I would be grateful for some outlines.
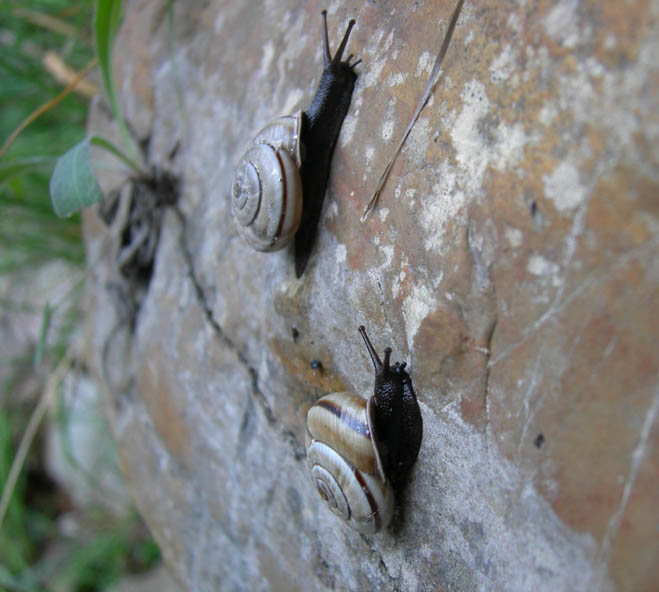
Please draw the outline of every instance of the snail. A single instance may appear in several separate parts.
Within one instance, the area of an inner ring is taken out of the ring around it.
[[[305,441],[308,465],[313,482],[326,505],[352,528],[364,534],[372,534],[387,526],[393,515],[395,490],[400,487],[417,457],[422,437],[422,418],[410,377],[405,369],[406,363],[390,365],[391,348],[384,349],[384,363],[380,359],[367,335],[364,327],[360,325],[359,329],[375,368],[374,394],[366,398],[347,392],[332,393],[319,399],[308,411]]]
[[[357,75],[353,69],[361,60],[351,63],[352,54],[343,62],[342,57],[355,21],[350,20],[342,41],[333,58],[330,53],[326,13],[322,10],[324,67],[316,93],[309,108],[296,114],[277,118],[258,132],[234,171],[231,194],[232,211],[241,234],[252,247],[261,251],[274,251],[283,248],[295,236],[295,265],[297,278],[302,275],[311,251],[328,181],[332,154],[344,119],[349,107]]]

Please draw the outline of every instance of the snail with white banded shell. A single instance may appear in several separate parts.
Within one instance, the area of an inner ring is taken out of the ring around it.
[[[356,77],[354,70],[359,60],[351,64],[352,53],[345,61],[341,59],[355,21],[351,20],[334,58],[330,54],[326,16],[323,9],[323,33],[324,67],[316,93],[308,110],[292,115],[278,118],[262,129],[256,136],[235,170],[232,186],[232,210],[241,234],[253,248],[262,251],[273,251],[283,248],[295,236],[295,265],[297,278],[302,275],[311,251],[327,185],[332,155],[343,121],[349,107]]]
[[[361,533],[370,534],[377,532],[388,525],[393,515],[395,489],[401,485],[417,457],[422,437],[422,417],[405,363],[390,365],[391,348],[384,349],[384,362],[381,361],[367,335],[364,326],[358,327],[376,369],[374,394],[367,398],[346,392],[332,393],[321,398],[312,406],[307,415],[306,444],[308,466],[315,486],[328,507],[351,527]]]

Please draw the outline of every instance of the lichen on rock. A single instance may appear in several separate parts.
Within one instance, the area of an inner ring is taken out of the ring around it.
[[[336,148],[316,246],[302,279],[295,280],[290,249],[267,255],[249,250],[234,228],[228,199],[233,167],[256,131],[272,118],[307,106],[322,70],[318,8],[287,3],[197,2],[174,5],[174,51],[170,52],[164,3],[129,1],[116,46],[117,73],[129,120],[140,135],[148,135],[149,163],[166,164],[181,180],[178,212],[165,211],[152,273],[131,332],[123,332],[112,350],[113,385],[105,384],[123,468],[138,505],[170,565],[187,588],[201,590],[437,590],[651,590],[659,585],[656,490],[659,458],[659,356],[652,321],[656,313],[659,165],[659,5],[655,2],[465,2],[438,86],[396,163],[376,210],[363,225],[358,221],[380,173],[416,105],[453,7],[450,3],[331,4],[329,32],[356,18],[350,48],[362,61],[352,103]],[[346,528],[324,508],[307,475],[303,449],[305,412],[316,399],[330,391],[370,392],[373,379],[356,330],[364,323],[376,345],[393,344],[396,358],[408,361],[423,414],[425,441],[390,528],[377,536],[361,536]],[[103,225],[96,210],[85,213],[85,233],[90,265],[87,330],[90,367],[102,378],[102,348],[120,316],[106,287],[111,260],[103,257]],[[97,108],[89,127],[103,134],[110,126]],[[182,113],[177,104],[176,84],[184,89]]]

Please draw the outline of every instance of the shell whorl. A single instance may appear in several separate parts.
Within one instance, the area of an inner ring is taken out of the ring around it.
[[[378,450],[374,440],[373,421],[373,411],[371,401],[347,392],[331,393],[323,397],[312,406],[307,417],[306,443],[308,464],[314,484],[330,510],[346,521],[353,529],[366,534],[372,534],[387,526],[393,514],[394,495],[392,487],[385,478]]]
[[[302,187],[299,170],[301,161],[300,148],[300,138],[301,114],[276,119],[262,129],[256,136],[235,170],[232,185],[232,210],[241,234],[254,249],[262,251],[273,251],[283,248],[293,237],[300,223],[302,212]]]

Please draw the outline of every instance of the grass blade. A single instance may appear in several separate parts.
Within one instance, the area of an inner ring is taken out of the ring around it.
[[[0,161],[0,186],[8,181],[15,176],[36,170],[52,164],[54,160],[52,157],[39,156],[28,157],[6,161]]]
[[[141,173],[141,169],[140,165],[128,157],[119,149],[109,141],[99,136],[92,136],[89,141],[94,145],[105,149],[118,158],[137,173]]]
[[[73,362],[73,349],[71,345],[63,358],[49,378],[48,382],[31,416],[27,427],[23,435],[7,478],[3,488],[0,500],[0,528],[1,526],[21,470],[24,466],[24,462],[39,425],[44,415],[56,389]]]
[[[70,94],[73,89],[89,72],[95,66],[97,62],[96,58],[93,58],[81,72],[76,75],[62,92],[52,99],[47,101],[31,114],[16,128],[5,142],[0,149],[0,158],[4,154],[22,131],[31,123],[43,114],[54,107]]]
[[[97,54],[108,99],[114,116],[116,120],[125,143],[133,158],[138,160],[138,152],[128,130],[120,108],[112,67],[112,49],[120,21],[122,0],[97,0],[93,26]]]
[[[45,350],[48,332],[52,321],[53,309],[48,302],[47,302],[43,310],[42,317],[42,322],[40,334],[35,351],[33,364],[35,369],[39,366]]]
[[[422,96],[418,102],[413,115],[405,131],[385,169],[381,176],[374,192],[361,217],[360,220],[363,224],[370,213],[375,207],[381,192],[387,180],[392,167],[406,140],[433,92],[438,80],[441,70],[441,65],[451,40],[464,0],[458,0],[455,6],[449,25],[445,34],[428,81]]]

